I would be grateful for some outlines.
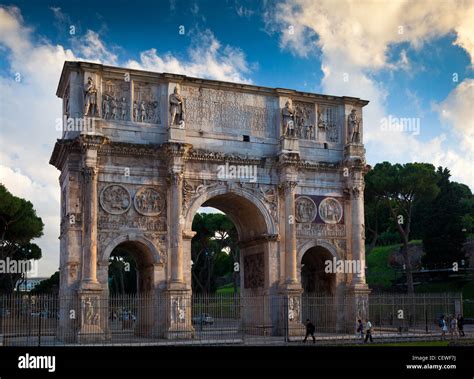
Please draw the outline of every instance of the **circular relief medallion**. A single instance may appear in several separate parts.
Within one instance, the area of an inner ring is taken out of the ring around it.
[[[165,204],[164,196],[159,192],[155,189],[151,187],[145,187],[138,190],[134,197],[134,205],[137,212],[143,215],[150,216],[154,216],[158,215],[163,211]]]
[[[326,198],[321,201],[319,208],[319,214],[321,218],[325,223],[330,224],[336,224],[340,222],[342,218],[343,212],[342,206],[338,200],[334,198]]]
[[[117,215],[125,213],[129,209],[131,205],[131,197],[128,191],[124,186],[116,184],[112,184],[105,187],[102,191],[100,195],[100,203],[103,209],[108,213]]]
[[[315,218],[317,214],[317,209],[316,205],[312,199],[306,196],[301,196],[296,199],[295,206],[296,220],[301,223],[307,223],[312,222]]]

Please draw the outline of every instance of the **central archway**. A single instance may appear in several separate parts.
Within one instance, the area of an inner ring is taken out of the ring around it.
[[[268,302],[264,301],[263,297],[277,293],[279,274],[274,268],[279,266],[278,261],[277,230],[275,222],[265,204],[256,193],[242,189],[229,190],[224,186],[220,188],[215,188],[201,194],[191,205],[185,217],[185,233],[191,229],[193,219],[200,207],[211,207],[219,210],[228,216],[237,230],[240,255],[239,269],[240,275],[240,307],[242,311],[240,315],[242,325],[248,332],[257,334],[264,333],[275,333],[278,322],[278,311],[275,306],[273,313]],[[191,262],[191,240],[184,241],[184,262]],[[190,268],[184,272],[191,272]],[[192,278],[188,278],[190,283]]]

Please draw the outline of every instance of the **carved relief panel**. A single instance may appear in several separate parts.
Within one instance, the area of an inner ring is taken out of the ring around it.
[[[295,202],[295,208],[296,218],[297,222],[304,223],[313,222],[316,217],[317,213],[317,209],[316,205],[312,199],[306,196],[299,196]]]
[[[327,238],[345,237],[346,231],[344,223],[343,202],[342,198],[307,195],[297,195],[295,202],[296,230],[298,235],[310,237]]]
[[[341,203],[337,199],[333,198],[324,198],[319,205],[319,214],[321,219],[327,224],[338,224],[341,220],[343,215],[343,211]]]
[[[315,105],[311,103],[297,102],[295,100],[294,105],[295,113],[296,133],[297,137],[301,139],[310,140],[316,140],[315,121]]]
[[[104,79],[102,82],[102,118],[107,120],[124,121],[130,121],[130,83],[124,80],[110,79]]]
[[[107,213],[115,215],[123,214],[130,208],[131,204],[131,197],[129,192],[124,186],[117,184],[107,185],[101,192],[100,195],[100,203],[102,207]]]
[[[319,105],[318,110],[318,133],[319,135],[318,140],[321,142],[325,142],[340,143],[340,132],[337,107],[329,106]],[[323,136],[324,140],[320,137]]]
[[[166,206],[166,190],[158,186],[128,186],[128,188],[120,184],[110,184],[104,185],[100,191],[99,228],[111,230],[130,229],[140,229],[150,231],[166,231],[166,215],[162,213]]]
[[[264,253],[258,253],[244,256],[244,288],[257,288],[264,287],[264,279],[265,281],[264,270],[265,265],[264,262]]]
[[[134,197],[134,205],[137,212],[143,215],[148,216],[158,216],[163,210],[165,206],[165,199],[162,194],[156,189],[152,187],[141,187],[136,193]]]
[[[161,124],[160,94],[160,85],[133,81],[133,89],[132,120],[135,122]]]

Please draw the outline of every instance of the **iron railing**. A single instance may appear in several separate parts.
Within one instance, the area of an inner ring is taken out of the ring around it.
[[[295,332],[295,325],[288,322],[288,298],[280,295],[265,296],[211,295],[199,294],[181,297],[176,301],[166,295],[149,294],[104,296],[86,300],[75,297],[15,293],[10,295],[0,295],[0,345],[11,346],[59,345],[80,344],[141,344],[283,344],[300,342],[304,335],[304,323],[307,318],[316,326],[316,338],[319,343],[359,343],[356,331],[358,301],[351,295],[330,296],[302,295],[297,311],[300,322]],[[421,294],[412,295],[376,294],[368,296],[368,317],[374,327],[374,338],[410,339],[414,338],[439,339],[441,335],[438,323],[440,316],[444,315],[449,323],[450,318],[462,312],[462,295],[453,293]]]

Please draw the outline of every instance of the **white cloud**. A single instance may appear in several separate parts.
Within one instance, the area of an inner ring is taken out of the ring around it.
[[[250,18],[254,15],[254,13],[256,12],[251,9],[237,3],[236,6],[235,4],[237,14],[239,17]]]
[[[117,65],[118,59],[117,55],[111,52],[105,45],[100,38],[98,33],[91,30],[88,30],[84,36],[78,39],[73,39],[73,49],[76,55],[80,56],[83,60],[105,64],[110,65]]]
[[[473,106],[474,102],[474,79],[466,79],[457,86],[448,96],[444,101],[434,106],[434,108],[439,114],[441,120],[451,126],[452,126],[454,132],[461,141],[461,145],[462,149],[471,154],[474,152],[474,110]]]
[[[251,71],[244,52],[240,49],[227,45],[223,47],[210,30],[206,30],[198,35],[194,40],[188,51],[188,60],[180,60],[170,52],[161,56],[157,54],[156,48],[145,51],[140,54],[140,61],[133,60],[129,60],[125,65],[131,68],[148,70],[160,72],[167,72],[219,80],[246,83],[252,82],[248,76]]]
[[[402,50],[398,62],[391,62],[388,55],[391,46],[402,42],[409,43],[412,48],[419,49],[425,42],[452,32],[457,33],[454,43],[467,51],[473,63],[474,57],[473,43],[474,33],[474,3],[462,1],[451,2],[439,1],[431,2],[428,8],[425,2],[414,2],[406,0],[357,2],[349,0],[321,0],[316,2],[309,0],[287,0],[268,10],[265,16],[267,31],[280,33],[281,48],[288,49],[298,56],[309,57],[310,53],[321,54],[321,69],[324,74],[321,85],[323,91],[329,94],[353,96],[369,100],[369,105],[364,108],[364,135],[369,163],[385,160],[402,162],[413,161],[423,161],[449,167],[455,180],[466,182],[474,191],[474,177],[472,169],[472,147],[467,151],[467,142],[462,142],[465,149],[448,146],[448,139],[443,134],[424,142],[412,134],[388,132],[381,130],[381,120],[390,114],[386,104],[387,92],[382,83],[375,81],[372,74],[384,69],[404,69],[410,74],[412,68],[406,50]],[[465,94],[449,96],[446,104],[455,114],[460,109],[466,115],[466,86],[461,84],[458,88]],[[464,138],[459,132],[472,123],[457,116],[450,120],[460,139]],[[421,133],[429,125],[421,125]],[[344,82],[344,74],[350,78]]]
[[[407,42],[416,48],[422,46],[424,42],[437,36],[441,36],[453,31],[458,35],[455,44],[465,49],[474,60],[473,44],[474,40],[474,6],[472,2],[464,1],[433,1],[428,8],[425,2],[415,2],[408,0],[386,1],[370,1],[360,2],[349,0],[293,0],[279,3],[274,9],[269,9],[266,20],[270,30],[281,30],[281,42],[283,46],[292,50],[295,54],[305,56],[308,50],[321,49],[324,56],[344,56],[349,64],[367,68],[379,69],[387,65],[387,54],[390,44]],[[318,38],[314,45],[312,37],[316,34]]]

